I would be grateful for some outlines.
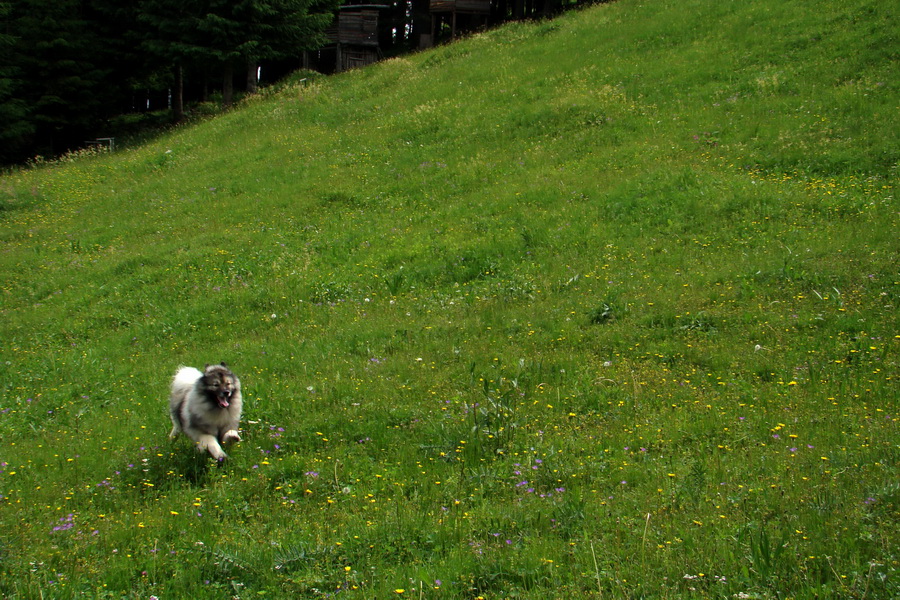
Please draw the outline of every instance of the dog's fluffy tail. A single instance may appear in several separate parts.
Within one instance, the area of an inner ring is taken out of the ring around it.
[[[175,375],[172,384],[172,394],[170,404],[170,410],[180,410],[180,407],[193,389],[199,379],[203,378],[203,373],[194,367],[181,366]]]
[[[188,388],[193,386],[203,375],[203,373],[194,367],[184,366],[180,366],[174,377],[172,387],[175,389],[187,387]]]
[[[183,429],[184,424],[182,415],[181,415],[183,407],[196,383],[203,375],[200,371],[192,367],[180,366],[173,379],[169,404],[169,411],[173,424],[173,428],[169,435],[170,439],[174,439]]]

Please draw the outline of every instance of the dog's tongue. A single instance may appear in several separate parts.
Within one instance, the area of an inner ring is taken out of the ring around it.
[[[221,408],[228,408],[229,406],[228,396],[227,396],[223,394],[218,396],[218,402]]]

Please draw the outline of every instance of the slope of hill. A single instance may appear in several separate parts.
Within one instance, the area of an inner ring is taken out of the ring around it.
[[[898,350],[897,69],[896,6],[886,1],[643,2],[624,0],[537,23],[518,23],[431,50],[327,79],[305,73],[229,113],[135,149],[6,174],[0,181],[3,282],[0,309],[0,595],[7,597],[305,597],[550,598],[605,597],[873,598],[898,596]],[[225,360],[241,377],[245,390],[244,440],[218,469],[183,441],[167,441],[166,386],[177,367]]]

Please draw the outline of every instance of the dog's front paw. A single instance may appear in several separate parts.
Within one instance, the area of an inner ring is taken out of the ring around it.
[[[226,432],[223,436],[222,441],[225,444],[232,444],[241,441],[240,435],[237,430],[231,430]]]
[[[208,452],[214,458],[220,461],[226,458],[227,456],[214,436],[204,435],[197,440],[196,444],[198,452]]]

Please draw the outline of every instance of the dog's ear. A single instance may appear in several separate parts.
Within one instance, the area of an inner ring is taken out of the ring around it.
[[[228,368],[227,367],[227,365],[224,361],[220,363],[222,367]]]
[[[209,363],[206,363],[204,369],[205,370],[209,369],[210,365]]]

